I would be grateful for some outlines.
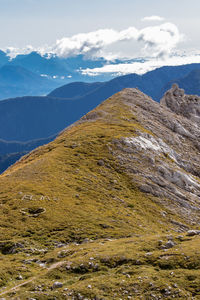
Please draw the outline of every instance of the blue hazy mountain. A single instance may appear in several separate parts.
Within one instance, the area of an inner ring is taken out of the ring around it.
[[[51,57],[49,58],[41,56],[40,54],[36,52],[32,52],[32,53],[24,55],[19,55],[10,62],[11,65],[15,65],[20,66],[27,69],[28,70],[40,75],[43,74],[51,76],[55,76],[70,75],[72,70],[69,70],[63,60],[58,58],[59,57]]]
[[[27,142],[11,141],[0,140],[0,173],[1,173],[5,170],[11,165],[15,163],[16,161],[20,159],[20,157],[28,153],[32,150],[40,146],[48,143],[55,139],[56,135],[48,138],[30,141]]]
[[[188,64],[190,65],[176,66],[170,66],[162,67],[152,71],[148,72],[143,75],[131,74],[117,77],[111,80],[106,82],[90,83],[76,82],[64,85],[58,88],[51,92],[48,96],[52,97],[67,98],[71,98],[75,99],[78,97],[82,97],[87,96],[87,100],[92,99],[95,101],[102,101],[110,96],[115,93],[125,88],[139,88],[143,92],[152,97],[154,100],[159,101],[165,91],[170,87],[173,82],[177,82],[177,78],[183,77],[188,75],[191,71],[199,70],[200,64]],[[190,82],[194,82],[194,78],[191,78]],[[187,82],[188,78],[184,81]]]
[[[95,60],[87,59],[82,55],[66,58],[61,58],[54,55],[50,56],[46,55],[42,56],[37,52],[33,52],[29,54],[17,55],[15,58],[11,59],[2,51],[0,51],[0,86],[1,90],[0,99],[22,96],[33,96],[31,95],[40,96],[46,94],[53,90],[55,88],[67,83],[75,81],[85,81],[92,82],[96,80],[96,76],[86,76],[81,73],[81,69],[90,68],[102,67],[107,62],[102,58],[100,58]],[[109,79],[111,75],[103,75],[98,77],[101,82],[102,81]]]
[[[187,75],[193,70],[200,68],[200,64],[193,64],[176,67],[164,67],[147,73],[141,76],[134,74],[118,77],[105,83],[71,83],[53,91],[47,97],[25,97],[9,99],[0,101],[0,137],[5,140],[10,140],[25,141],[49,137],[57,133],[80,118],[89,111],[94,108],[104,100],[121,90],[125,88],[130,88],[137,87],[157,101],[163,96],[163,87],[169,82],[173,83],[176,79]]]
[[[19,96],[28,95],[44,95],[49,92],[49,90],[58,86],[58,83],[56,83],[52,80],[47,78],[41,77],[41,76],[30,71],[20,66],[16,66],[7,64],[0,68],[0,99],[2,99]]]
[[[85,76],[80,73],[80,69],[91,68],[101,67],[107,62],[102,58],[94,60],[90,59],[86,59],[83,55],[78,55],[74,57],[65,58],[61,58],[55,55],[51,56],[46,55],[42,56],[36,52],[32,52],[29,54],[19,55],[14,58],[9,64],[14,65],[20,66],[28,70],[40,75],[45,75],[55,79],[56,80],[62,79],[68,82],[76,80],[83,79]]]
[[[3,155],[0,154],[0,174],[6,170],[7,168],[13,164],[18,160],[24,155],[28,153],[28,152],[24,151],[26,152],[11,153]]]
[[[168,90],[172,83],[176,83],[182,88],[185,90],[186,94],[192,94],[199,95],[200,97],[200,68],[197,69],[190,72],[190,73],[183,77],[175,80],[172,82],[171,80],[163,89],[163,93]]]
[[[48,95],[49,97],[68,98],[73,99],[71,98],[75,99],[77,98],[95,91],[97,89],[104,85],[104,83],[100,82],[89,83],[87,82],[73,82],[55,89]]]
[[[107,82],[98,82],[92,83],[76,82],[65,85],[52,91],[48,96],[42,97],[25,97],[9,99],[0,102],[0,137],[5,140],[0,140],[0,172],[2,172],[22,156],[33,149],[50,141],[63,129],[67,126],[71,124],[111,95],[124,88],[129,87],[138,87],[158,101],[162,97],[164,92],[175,82],[185,89],[187,93],[200,95],[200,65],[197,64],[175,67],[165,67],[149,72],[144,75],[140,76],[136,74],[132,74],[115,78]],[[28,78],[36,79],[35,74]],[[2,80],[7,80],[5,76]],[[181,75],[183,77],[176,79]]]
[[[56,136],[56,135],[50,137],[42,139],[28,141],[26,142],[12,141],[8,141],[0,139],[0,155],[4,155],[13,153],[22,152],[28,152],[32,150],[37,147],[42,146],[40,145],[46,144],[53,140]]]
[[[77,119],[87,110],[88,104],[83,102],[79,104],[72,100],[68,100],[46,97],[34,97],[29,96],[25,97],[9,99],[0,101],[0,138],[7,141],[27,141],[49,137],[57,133]]]
[[[9,58],[6,54],[6,53],[0,50],[0,67],[8,63],[9,63]]]
[[[4,69],[0,71],[3,73],[0,79],[1,92],[0,99],[21,96],[39,96],[50,93],[55,88],[75,81],[93,83],[96,81],[103,82],[109,81],[113,79],[113,74],[104,74],[97,76],[82,75],[81,69],[102,67],[108,63],[106,60],[102,58],[92,59],[87,58],[82,55],[78,55],[73,57],[62,58],[55,55],[46,55],[42,56],[36,52],[32,52],[28,54],[18,55],[15,58],[11,59],[2,51],[0,51],[0,67],[2,66],[6,68],[10,67],[9,72]],[[125,87],[128,83],[132,87],[136,86],[146,93],[150,95],[155,99],[158,100],[160,96],[160,86],[164,86],[172,80],[182,78],[195,68],[195,64],[176,67],[166,67],[158,69],[140,76],[135,74],[131,78],[131,82],[129,82],[129,74],[128,77],[121,76],[123,82],[128,81],[124,84],[118,81],[110,82],[106,87],[108,90],[109,88],[115,92],[119,90],[118,86]],[[122,63],[121,60],[116,60],[109,63],[116,64]],[[138,62],[138,60],[126,60],[128,61],[122,61],[129,63],[134,61]],[[111,87],[112,83],[116,83],[117,87]],[[64,97],[70,97],[64,93]],[[139,60],[141,62],[144,60],[140,59]]]

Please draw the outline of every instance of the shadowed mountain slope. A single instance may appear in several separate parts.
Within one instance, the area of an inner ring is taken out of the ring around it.
[[[157,103],[137,89],[126,89],[110,98],[73,125],[64,130],[54,141],[33,151],[24,157],[0,176],[0,196],[2,211],[0,222],[1,249],[0,274],[1,296],[28,298],[49,299],[56,297],[60,299],[138,299],[142,297],[149,299],[175,298],[190,299],[199,295],[200,259],[198,246],[199,236],[200,208],[199,204],[200,186],[199,128],[195,120],[184,116],[181,112],[175,113],[174,106],[168,104],[181,97],[186,97],[178,87],[173,87],[161,105]],[[199,106],[199,98],[193,104]]]
[[[52,80],[45,78],[26,69],[20,66],[9,65],[5,65],[0,68],[0,99],[5,99],[5,98],[21,96],[28,94],[29,95],[40,95],[38,94],[44,95],[51,89],[58,86],[58,83],[56,83]]]
[[[117,77],[111,80],[106,82],[96,83],[86,83],[74,82],[74,83],[65,85],[51,92],[49,96],[65,98],[76,98],[85,96],[84,101],[88,101],[90,99],[98,99],[99,103],[114,94],[120,91],[125,88],[139,88],[143,92],[152,97],[154,100],[159,101],[167,89],[163,88],[170,82],[169,88],[176,80],[185,76],[191,71],[199,68],[200,64],[188,64],[190,65],[176,66],[165,66],[149,72],[143,75],[131,74],[126,75]]]
[[[0,101],[0,133],[1,139],[12,141],[27,141],[44,138],[54,135],[60,131],[68,125],[72,123],[82,116],[82,112],[87,112],[92,106],[89,102],[89,107],[83,103],[77,107],[75,102],[66,100],[47,97],[23,97],[21,98],[17,98]]]
[[[57,133],[80,118],[107,98],[118,92],[124,88],[131,88],[138,87],[144,92],[153,97],[153,99],[160,100],[164,93],[163,86],[170,81],[186,74],[200,65],[197,64],[175,67],[164,67],[153,71],[141,76],[134,74],[118,77],[108,82],[102,83],[87,83],[75,82],[61,87],[55,90],[46,97],[25,97],[9,99],[0,102],[0,138],[7,140],[11,140],[26,141],[34,139],[46,138]]]
[[[26,151],[22,152],[10,153],[2,155],[0,153],[0,173],[3,173],[7,168],[13,164],[18,160],[24,155],[28,153],[28,151]]]
[[[73,82],[58,88],[51,92],[48,96],[51,97],[64,98],[76,99],[76,98],[84,96],[90,93],[95,91],[95,90],[104,85],[104,83],[98,82],[93,83],[77,82]]]
[[[1,67],[9,62],[9,58],[6,54],[5,52],[4,54],[4,52],[0,50],[0,67]]]
[[[29,70],[37,74],[44,74],[50,76],[63,76],[68,77],[68,82],[72,76],[74,78],[70,80],[76,80],[85,77],[78,71],[79,69],[100,67],[107,62],[102,58],[98,58],[100,59],[94,60],[86,59],[83,55],[79,55],[72,57],[63,58],[56,56],[51,56],[46,55],[42,56],[36,52],[32,52],[28,54],[17,55],[10,63],[10,65],[15,65],[20,66]]]
[[[50,137],[45,139],[33,140],[26,142],[10,141],[0,140],[0,154],[2,155],[17,152],[30,151],[37,147],[42,146],[40,145],[46,144],[53,140],[57,136],[52,136]]]
[[[6,170],[9,166],[13,164],[22,156],[26,154],[35,148],[48,143],[53,140],[56,136],[51,136],[51,137],[44,139],[36,140],[25,142],[19,142],[15,141],[13,142],[9,142],[4,140],[0,140],[0,173],[1,173]]]
[[[180,87],[184,89],[187,94],[193,94],[200,95],[200,69],[197,69],[192,71],[184,77],[183,77],[179,79],[174,80],[173,83],[177,83]],[[172,81],[165,86],[164,91],[168,90],[172,83]]]
[[[23,96],[39,96],[44,95],[61,85],[72,82],[78,81],[77,90],[77,96],[83,96],[79,81],[86,81],[90,82],[111,80],[116,87],[107,86],[111,93],[105,93],[103,100],[124,88],[133,88],[137,87],[144,92],[151,96],[154,100],[159,101],[163,93],[163,88],[169,82],[176,80],[185,76],[192,70],[199,68],[199,64],[193,64],[178,66],[171,66],[163,67],[147,73],[141,76],[137,75],[134,77],[130,77],[133,81],[127,80],[131,74],[124,77],[126,82],[122,82],[121,87],[119,82],[112,81],[113,77],[117,76],[117,74],[108,73],[98,74],[91,76],[87,74],[83,70],[96,68],[100,68],[108,63],[105,59],[99,58],[94,60],[86,59],[83,55],[79,55],[72,57],[63,58],[55,56],[50,56],[47,54],[43,56],[36,52],[32,52],[28,54],[24,54],[18,55],[14,58],[10,59],[3,51],[0,51],[0,67],[4,68],[0,72],[0,86],[1,90],[0,99]],[[62,88],[59,92],[59,97],[69,98],[70,96]],[[124,61],[116,60],[111,63],[113,64],[128,63],[133,63],[133,61]]]

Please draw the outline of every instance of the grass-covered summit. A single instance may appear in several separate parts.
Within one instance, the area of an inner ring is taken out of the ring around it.
[[[67,128],[50,144],[38,148],[23,158],[0,176],[0,197],[2,214],[0,220],[1,251],[0,274],[1,296],[10,299],[52,299],[168,299],[174,298],[191,299],[200,297],[199,282],[199,252],[198,248],[199,236],[199,198],[200,190],[198,144],[199,130],[195,122],[173,112],[163,105],[157,103],[136,89],[126,89],[108,99],[73,125]],[[192,229],[194,233],[187,234]]]

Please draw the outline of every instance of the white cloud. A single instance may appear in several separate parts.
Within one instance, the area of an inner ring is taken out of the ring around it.
[[[144,50],[148,51],[152,49],[153,49],[153,56],[158,57],[162,57],[170,54],[173,49],[183,40],[183,35],[179,33],[177,26],[171,23],[164,23],[159,26],[155,26],[147,27],[141,30],[140,31],[138,35],[138,41],[143,41],[145,44]]]
[[[46,55],[51,49],[51,48],[47,46],[43,47],[35,48],[33,46],[29,45],[27,47],[21,48],[11,47],[3,48],[2,50],[12,59],[16,57],[18,55],[26,55],[31,53],[32,52],[37,52],[41,54],[42,55]]]
[[[131,27],[122,31],[118,31],[111,29],[101,29],[97,31],[86,33],[81,33],[68,38],[64,38],[60,40],[58,40],[52,49],[52,52],[62,57],[74,56],[80,54],[91,56],[98,55],[104,48],[117,42],[123,41],[127,41],[132,39],[136,39],[138,34],[138,29]]]
[[[156,26],[149,26],[142,29],[138,29],[135,27],[130,27],[124,30],[119,31],[112,29],[101,29],[93,32],[77,34],[71,37],[65,37],[59,40],[52,46],[47,46],[36,48],[29,46],[23,49],[10,48],[6,49],[9,56],[14,57],[19,54],[27,54],[33,51],[38,51],[41,55],[48,54],[54,54],[60,57],[68,57],[82,54],[87,57],[101,57],[99,56],[107,57],[109,56],[116,57],[116,52],[114,51],[110,54],[109,46],[114,50],[116,46],[120,47],[126,45],[126,48],[132,49],[133,53],[135,48],[139,49],[139,56],[144,56],[163,57],[169,55],[176,47],[183,38],[178,29],[177,26],[172,23],[164,23]],[[130,44],[135,43],[135,47]]]
[[[116,76],[119,75],[123,75],[132,73],[143,74],[147,72],[163,66],[173,66],[189,64],[194,63],[200,63],[200,54],[192,55],[188,56],[184,55],[179,56],[175,55],[167,58],[165,60],[152,58],[143,62],[139,62],[115,64],[109,64],[104,66],[100,68],[89,69],[82,70],[82,74],[91,76],[95,76],[108,73],[112,74]]]
[[[21,48],[9,47],[2,49],[8,56],[10,56],[11,59],[16,57],[17,55],[22,54],[28,54],[33,51],[35,51],[35,50],[32,46],[28,46],[24,48]]]
[[[142,42],[141,46],[143,55],[152,55],[156,57],[159,57],[167,55],[172,51],[183,38],[178,29],[173,23],[165,23],[158,26],[152,26],[146,27],[140,30],[134,27],[130,27],[126,29],[121,31],[117,31],[112,29],[102,29],[97,31],[86,33],[82,33],[75,35],[71,37],[66,37],[57,41],[50,51],[62,57],[74,56],[80,54],[87,56],[101,56],[104,51],[106,51],[106,48],[117,43],[135,41],[139,43]]]
[[[145,21],[149,22],[150,21],[164,21],[164,18],[156,15],[152,15],[154,16],[148,16],[141,19],[141,21],[145,22]]]

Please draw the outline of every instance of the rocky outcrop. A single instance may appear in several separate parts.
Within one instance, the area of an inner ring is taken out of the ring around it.
[[[138,127],[133,135],[116,140],[113,141],[113,153],[118,159],[120,164],[126,171],[142,192],[153,195],[168,209],[174,211],[178,210],[181,215],[187,218],[189,222],[199,221],[200,207],[199,203],[200,191],[200,157],[199,153],[200,145],[200,131],[199,124],[200,97],[185,95],[183,90],[179,89],[177,85],[173,85],[172,89],[167,92],[162,100],[160,105],[136,89],[127,89],[122,92],[122,96],[123,100],[138,121]],[[142,126],[140,130],[139,126]]]
[[[166,92],[164,96],[160,101],[161,105],[167,106],[170,110],[187,118],[200,125],[200,97],[193,95],[186,95],[183,89],[180,89],[177,84],[174,84],[171,89]]]

